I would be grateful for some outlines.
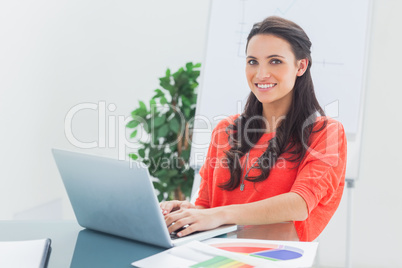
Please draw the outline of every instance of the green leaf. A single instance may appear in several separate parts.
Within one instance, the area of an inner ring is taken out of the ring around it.
[[[148,111],[147,110],[147,108],[144,102],[140,101],[139,102],[141,111],[142,110]]]
[[[162,104],[166,104],[167,103],[167,99],[163,96],[162,98],[161,96],[160,103]]]
[[[138,108],[131,113],[131,114],[134,119],[137,117],[138,117],[142,118],[146,116],[147,112],[147,110],[146,109]]]
[[[158,127],[165,123],[166,119],[166,115],[161,115],[163,116],[157,117],[155,118],[153,122],[153,127],[157,128]]]
[[[183,150],[181,154],[181,156],[184,160],[184,161],[188,162],[188,161],[190,157],[190,149],[186,149],[188,150]]]
[[[138,130],[136,130],[133,132],[132,133],[130,136],[130,138],[134,138],[137,134]]]
[[[192,62],[188,62],[186,65],[186,69],[190,71],[193,69],[193,63]]]
[[[140,121],[136,120],[131,120],[131,121],[127,123],[126,127],[129,128],[133,128],[137,127],[140,123]]]
[[[153,158],[154,160],[158,158],[163,155],[163,151],[160,150],[154,147],[151,147],[149,153],[149,158]],[[155,162],[157,162],[156,160]]]
[[[168,134],[169,130],[169,129],[168,125],[163,125],[158,129],[157,133],[157,137],[159,137],[157,138],[164,137]]]
[[[173,144],[175,145],[171,145],[170,148],[171,151],[174,152],[177,150],[177,144]]]
[[[168,90],[171,96],[174,96],[175,95],[177,91],[176,87],[169,84],[165,84],[163,87],[167,90]],[[162,87],[162,84],[161,85]]]
[[[191,89],[193,90],[198,87],[199,84],[198,83],[194,83],[192,84],[191,85]]]
[[[170,77],[161,77],[163,78],[159,78],[160,82],[160,86],[169,91],[172,96],[172,92],[174,92],[174,88],[171,84],[171,80]]]
[[[162,192],[158,194],[158,201],[161,202],[164,200],[164,193]]]
[[[150,133],[149,121],[146,121],[143,125],[144,130],[148,133]]]
[[[166,71],[166,77],[170,77],[171,73],[170,69],[168,68]]]
[[[184,96],[181,96],[181,98],[184,104],[188,106],[192,106],[190,105],[192,104],[190,100]]]
[[[137,160],[138,158],[138,156],[136,154],[132,153],[128,155],[130,156],[128,157],[130,157],[134,160]]]
[[[197,100],[197,94],[194,94],[191,98],[191,102],[194,104],[196,104]]]
[[[157,93],[154,97],[154,98],[162,96],[164,96],[164,94],[160,89],[156,89],[155,92]]]
[[[147,109],[145,105],[141,100],[140,102],[140,107],[133,111],[131,114],[133,118],[140,117],[144,118],[144,116],[145,118],[148,112]]]
[[[194,118],[195,116],[195,109],[191,109],[190,115],[189,118]]]
[[[180,125],[179,121],[175,116],[173,119],[169,121],[169,126],[170,130],[172,130],[175,134],[179,133],[180,129]]]
[[[184,68],[182,66],[176,73],[180,74],[184,72]]]
[[[139,148],[138,153],[141,158],[144,158],[145,156],[145,150],[144,149],[140,149]]]
[[[193,74],[194,79],[195,78],[199,77],[200,73],[200,71],[194,71]]]
[[[167,174],[167,170],[163,169],[159,170],[155,172],[155,176],[158,178],[162,178],[166,176]]]
[[[183,109],[184,114],[186,118],[189,118],[191,113],[191,109],[186,107]]]
[[[180,72],[176,73],[178,74],[174,77],[175,82],[177,87],[181,87],[183,84],[187,84],[188,80],[188,78],[187,74],[182,71]]]
[[[186,175],[189,180],[191,180],[191,185],[192,183],[192,179],[193,181],[195,172],[193,168],[189,167],[185,172]]]
[[[135,117],[138,113],[138,109],[135,110],[131,112],[132,117]]]
[[[194,65],[194,68],[198,68],[201,67],[201,63],[198,63]]]
[[[177,176],[179,173],[179,171],[175,169],[170,169],[172,170],[168,170],[168,172],[167,172],[169,177]]]

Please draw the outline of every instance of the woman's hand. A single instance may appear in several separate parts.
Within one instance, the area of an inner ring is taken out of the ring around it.
[[[168,213],[181,209],[197,208],[193,204],[187,201],[181,201],[175,200],[173,201],[165,201],[160,203],[160,207],[162,211],[162,214],[165,215],[170,214]]]
[[[200,231],[212,229],[220,226],[225,224],[224,215],[221,210],[221,208],[213,208],[209,209],[181,209],[171,213],[165,216],[165,220],[168,227],[169,234],[184,226],[189,225],[188,227],[178,233],[177,236],[181,237],[192,233],[196,231]]]

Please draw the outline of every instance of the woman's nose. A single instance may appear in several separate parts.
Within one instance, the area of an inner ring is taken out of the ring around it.
[[[268,67],[264,66],[260,66],[258,69],[256,77],[258,79],[264,80],[263,79],[271,77],[271,73]]]

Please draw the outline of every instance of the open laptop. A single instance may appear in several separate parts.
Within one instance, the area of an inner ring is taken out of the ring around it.
[[[141,162],[135,161],[131,162],[67,151],[56,149],[52,149],[53,154],[76,217],[78,222],[82,227],[110,234],[167,248],[184,244],[192,240],[202,240],[233,231],[237,229],[236,225],[228,225],[219,227],[215,229],[196,233],[188,236],[171,238],[165,223],[148,170]]]

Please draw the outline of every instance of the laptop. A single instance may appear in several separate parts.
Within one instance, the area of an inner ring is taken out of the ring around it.
[[[103,157],[56,149],[51,149],[78,222],[82,227],[146,243],[166,248],[181,245],[193,240],[202,240],[237,230],[237,225],[226,225],[210,230],[196,233],[183,237],[171,237],[166,226],[147,167],[140,162],[136,161],[129,162]]]

